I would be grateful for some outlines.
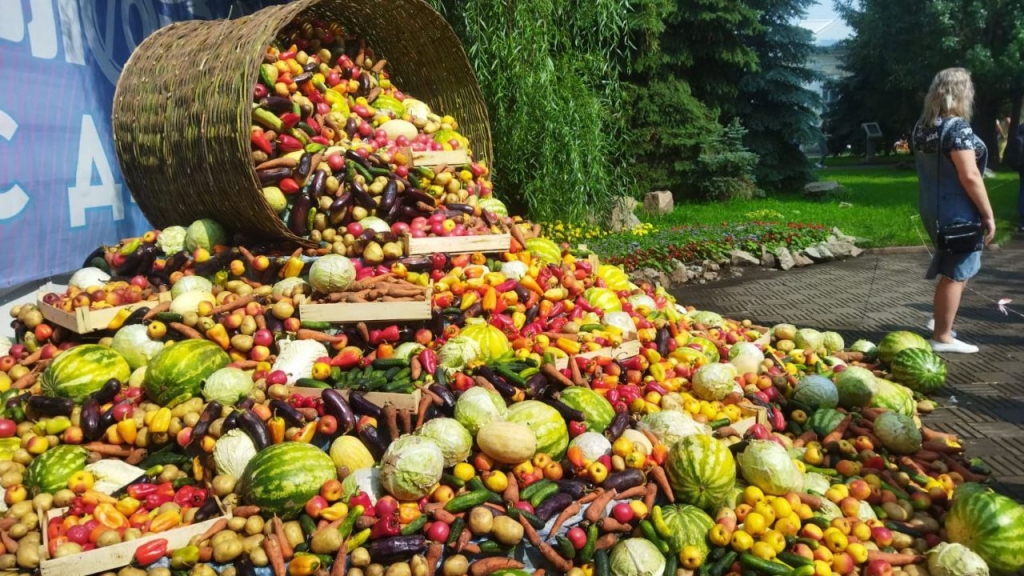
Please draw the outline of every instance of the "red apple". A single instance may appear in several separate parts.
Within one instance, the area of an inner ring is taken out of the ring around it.
[[[872,538],[879,547],[884,547],[888,546],[892,543],[893,537],[892,532],[887,528],[883,526],[877,526],[872,529]]]
[[[270,347],[274,341],[273,333],[267,329],[258,329],[253,336],[253,344],[259,346]]]
[[[145,289],[149,286],[149,282],[146,276],[141,275],[137,275],[131,278],[130,283],[135,286],[141,289]]]
[[[864,570],[864,576],[892,576],[892,566],[887,562],[883,560],[872,560],[867,563]]]

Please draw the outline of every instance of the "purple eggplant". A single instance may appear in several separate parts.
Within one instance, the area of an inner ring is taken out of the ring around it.
[[[325,412],[335,418],[338,423],[338,434],[343,435],[348,433],[356,427],[356,416],[350,405],[338,391],[331,389],[323,390],[322,397]]]

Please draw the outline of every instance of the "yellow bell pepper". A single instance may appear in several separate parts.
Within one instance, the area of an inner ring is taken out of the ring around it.
[[[305,424],[297,431],[292,439],[294,441],[307,443],[311,442],[317,430],[317,421],[313,421]]]
[[[225,326],[219,323],[215,323],[211,328],[206,331],[206,337],[210,340],[219,345],[223,349],[227,350],[230,346],[230,337],[227,333]]]
[[[117,433],[124,443],[133,444],[137,436],[137,425],[135,419],[130,417],[117,423]]]
[[[513,323],[517,330],[522,329],[525,324],[526,318],[525,314],[517,311],[512,314],[512,319]]]
[[[338,502],[320,511],[320,518],[332,522],[336,520],[344,519],[349,514],[349,507],[343,502]]]
[[[277,444],[282,443],[284,440],[286,424],[284,418],[280,417],[273,417],[268,420],[267,424],[270,437],[272,443]]]
[[[482,309],[486,312],[491,312],[495,310],[497,303],[497,292],[492,286],[488,286],[485,291],[482,300],[481,299]]]
[[[305,554],[299,553],[289,562],[288,571],[289,576],[310,576],[315,573],[320,569],[320,561],[317,556],[310,554]]]
[[[580,343],[563,337],[558,337],[555,342],[556,347],[564,351],[569,355],[575,355],[579,353],[581,348]]]
[[[181,524],[182,520],[180,512],[172,509],[158,514],[151,522],[149,527],[149,531],[155,533],[163,532],[175,528]]]
[[[118,311],[108,324],[107,329],[112,330],[116,330],[120,329],[128,318],[132,313],[132,309],[129,307],[125,307]]]
[[[127,517],[135,513],[141,505],[140,501],[127,495],[115,504],[115,508],[122,514]]]
[[[461,303],[460,304],[460,309],[463,311],[467,310],[470,307],[478,300],[478,295],[475,291],[471,291],[463,294]]]
[[[281,270],[281,274],[282,278],[291,278],[299,276],[304,266],[304,263],[299,256],[290,256]]]

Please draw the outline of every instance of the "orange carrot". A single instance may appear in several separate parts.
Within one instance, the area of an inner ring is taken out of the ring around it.
[[[486,576],[500,570],[505,570],[522,569],[524,564],[512,558],[502,557],[487,557],[475,561],[470,565],[469,572],[470,576]]]
[[[818,510],[821,508],[822,504],[821,498],[813,494],[805,493],[800,492],[798,495],[801,503],[806,504],[813,510]]]
[[[440,563],[444,550],[444,544],[437,542],[431,542],[428,546],[427,551],[425,555],[428,573],[428,576],[434,576],[436,572],[436,566]]]
[[[882,413],[888,410],[884,408],[878,408],[866,407],[861,410],[862,416],[868,420],[873,421]]]
[[[34,385],[38,377],[38,374],[34,372],[29,372],[16,379],[11,385],[12,387],[19,390],[23,390]]]
[[[924,441],[935,439],[947,439],[953,441],[958,441],[956,435],[935,430],[922,425],[921,429],[922,437]]]
[[[528,521],[524,516],[520,515],[518,520],[523,527],[525,536],[529,542],[535,546],[538,546],[542,541],[537,531]]]
[[[333,336],[320,331],[300,328],[296,333],[297,338],[300,340],[312,340],[323,343],[333,343],[346,340],[346,336],[342,334]]]
[[[170,322],[168,326],[179,333],[184,337],[188,339],[203,339],[204,337],[200,332],[182,323],[176,322]]]
[[[574,386],[574,383],[568,378],[563,375],[560,370],[557,369],[554,364],[544,364],[541,369],[544,374],[553,380],[566,387]]]
[[[852,415],[848,414],[839,424],[835,429],[824,437],[822,441],[822,445],[827,447],[831,444],[842,440],[852,420]]]
[[[455,547],[457,552],[461,552],[463,549],[469,542],[472,536],[471,532],[468,528],[464,528],[458,539]]]
[[[537,546],[543,557],[550,563],[561,573],[565,573],[572,569],[573,563],[563,557],[549,544],[545,542],[540,542]]]
[[[450,525],[456,520],[456,515],[453,514],[447,511],[442,507],[434,509],[430,513],[431,516],[435,521],[439,521]]]
[[[614,532],[623,533],[632,531],[633,527],[629,524],[620,522],[612,517],[608,516],[603,518],[598,521],[598,525],[603,532]]]
[[[651,510],[656,500],[657,496],[658,487],[655,482],[648,482],[645,486],[645,493],[643,501],[647,510]]]
[[[254,296],[251,294],[243,296],[239,296],[228,302],[219,306],[214,307],[211,312],[211,315],[214,315],[229,312],[242,308],[254,300]]]
[[[642,496],[646,493],[647,489],[646,485],[640,485],[627,489],[616,495],[615,500],[630,500]]]
[[[592,523],[596,522],[603,516],[608,503],[612,501],[617,491],[613,489],[611,490],[606,490],[591,503],[584,515],[586,520]]]
[[[879,560],[886,562],[892,566],[902,566],[924,562],[925,558],[924,556],[913,554],[889,553],[876,550],[868,550],[868,562]]]
[[[348,542],[344,541],[336,554],[334,562],[329,576],[344,576],[346,572],[346,568],[348,548]]]
[[[7,531],[0,531],[0,541],[6,549],[6,553],[13,554],[18,551],[19,545],[17,541],[10,537]]]
[[[577,359],[575,356],[569,358],[569,366],[571,371],[572,379],[575,385],[589,388],[589,384],[586,379],[583,378],[578,365]]]
[[[150,320],[154,319],[157,315],[161,313],[166,312],[170,309],[170,301],[164,301],[166,302],[161,302],[150,308],[143,317],[143,320]]]
[[[259,514],[260,508],[254,505],[248,506],[241,506],[233,508],[231,512],[233,516],[247,518],[254,515]]]
[[[983,482],[987,480],[986,476],[975,473],[955,459],[946,454],[941,454],[942,458],[951,471],[958,473],[962,476],[965,481],[970,482]]]
[[[656,446],[662,442],[649,430],[645,429],[641,431],[648,439],[651,442],[652,446]]]
[[[275,514],[273,518],[273,529],[276,536],[279,541],[282,556],[286,560],[290,560],[294,555],[294,549],[286,537],[281,519]]]
[[[654,465],[649,472],[649,477],[653,479],[657,484],[659,488],[670,503],[674,503],[675,500],[673,491],[666,475],[664,468],[658,465]]]
[[[100,442],[92,442],[82,446],[91,452],[95,452],[105,457],[126,458],[131,454],[131,449],[127,447],[123,447],[119,445],[113,445]]]
[[[799,436],[793,441],[793,446],[796,448],[804,447],[808,443],[817,440],[817,433],[813,430],[807,430]]]
[[[511,503],[515,503],[519,501],[519,489],[518,482],[514,474],[506,475],[508,484],[502,495],[505,502]]]
[[[612,548],[616,543],[617,545],[620,536],[616,533],[610,532],[603,535],[597,539],[595,547],[598,550],[603,550]]]
[[[39,361],[42,355],[42,347],[41,347],[35,351],[31,353],[24,358],[19,361],[19,365],[26,366],[32,365]]]
[[[220,518],[195,540],[194,540],[197,545],[202,542],[211,538],[216,534],[227,528],[228,522],[228,518]]]
[[[558,533],[564,523],[570,518],[578,514],[582,506],[579,501],[575,501],[561,511],[557,517],[549,533],[549,537]]]
[[[282,554],[281,545],[276,536],[272,534],[267,536],[263,540],[263,546],[266,553],[275,576],[286,576],[285,561]]]
[[[415,427],[418,431],[423,426],[426,416],[426,414],[433,401],[430,395],[424,394],[421,398],[417,410],[417,418]]]

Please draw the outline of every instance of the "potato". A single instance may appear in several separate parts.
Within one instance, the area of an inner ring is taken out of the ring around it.
[[[337,552],[343,543],[343,539],[341,533],[337,530],[319,530],[313,536],[310,543],[310,549],[313,553],[320,554],[333,554]]]
[[[114,530],[107,530],[99,534],[97,541],[97,547],[105,547],[120,543],[122,539],[120,533]]]
[[[381,564],[373,563],[366,567],[364,572],[366,576],[384,576],[384,568]]]
[[[250,553],[250,559],[255,567],[264,567],[269,564],[269,560],[263,547],[254,549]]]
[[[33,511],[32,502],[27,500],[16,503],[9,508],[8,516],[12,516],[20,519]]]
[[[368,550],[364,547],[357,547],[350,553],[350,558],[352,566],[362,568],[366,567],[370,564],[371,560]]]
[[[443,565],[443,576],[462,576],[467,574],[469,566],[468,560],[464,555],[458,554],[447,559]]]
[[[412,576],[411,568],[408,563],[402,562],[398,562],[388,566],[385,572],[385,576]]]
[[[225,530],[217,533],[211,538],[210,545],[216,547],[226,542],[234,541],[238,540],[238,535],[234,532],[229,530]]]
[[[262,517],[258,515],[253,515],[246,519],[244,530],[245,535],[256,535],[262,533],[265,527],[265,523]]]
[[[524,533],[523,526],[518,522],[507,516],[499,516],[493,519],[493,524],[492,533],[497,541],[502,544],[510,546],[518,544],[522,540]]]
[[[54,552],[54,558],[60,558],[65,556],[69,556],[81,553],[82,549],[81,545],[72,542],[68,542],[57,547]]]
[[[20,542],[16,555],[17,565],[21,568],[27,570],[33,570],[39,566],[40,560],[40,547],[37,545],[28,544],[24,542]]]
[[[221,474],[214,477],[212,484],[213,494],[219,497],[223,497],[233,492],[236,484],[236,480],[231,474]]]
[[[898,550],[907,549],[912,547],[914,543],[914,539],[912,536],[896,531],[892,531],[893,540],[892,541],[892,547]]]
[[[494,515],[488,507],[478,506],[471,510],[468,522],[468,526],[473,534],[478,536],[488,534],[492,531],[494,520]]]
[[[242,542],[238,538],[228,539],[213,547],[213,558],[216,563],[223,564],[231,562],[240,556],[243,551]]]
[[[235,532],[239,532],[243,531],[245,527],[247,522],[247,518],[237,517],[233,517],[228,520],[228,529]]]
[[[422,555],[414,555],[410,561],[410,567],[412,572],[412,576],[428,576],[429,570],[425,557]]]
[[[19,522],[11,526],[9,530],[9,536],[15,540],[19,540],[25,536],[29,531],[28,526],[21,522]]]
[[[217,576],[216,572],[212,567],[207,564],[199,563],[194,566],[190,572],[190,576]]]
[[[17,560],[15,555],[10,553],[0,555],[0,570],[12,570],[16,568],[17,564]]]
[[[162,567],[158,568],[148,568],[148,576],[171,576],[171,572],[169,568]]]
[[[243,546],[243,550],[245,553],[250,554],[255,550],[261,548],[265,536],[261,534],[256,534],[245,538],[242,542]]]
[[[118,571],[117,576],[147,576],[145,571],[131,566],[127,566]]]

